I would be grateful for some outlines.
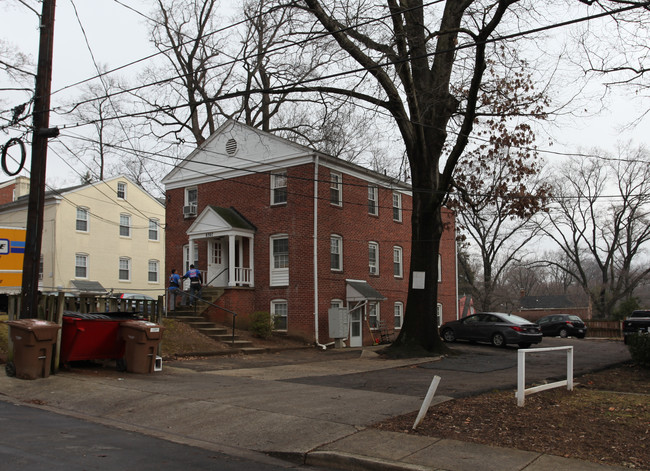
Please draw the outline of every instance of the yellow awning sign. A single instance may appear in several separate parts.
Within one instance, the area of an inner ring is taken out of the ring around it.
[[[23,262],[25,250],[25,229],[7,228],[0,227],[0,287],[20,287],[22,284],[22,278]]]

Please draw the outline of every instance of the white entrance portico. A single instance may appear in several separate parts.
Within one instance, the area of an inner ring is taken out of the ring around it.
[[[194,246],[201,240],[207,241],[206,267],[198,267],[206,270],[204,284],[208,286],[223,287],[245,286],[254,287],[254,235],[256,228],[233,208],[225,208],[214,206],[207,206],[198,216],[187,232],[189,240],[189,254],[195,254]]]

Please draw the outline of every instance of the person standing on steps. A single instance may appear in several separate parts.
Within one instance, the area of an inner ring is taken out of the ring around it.
[[[181,284],[181,279],[180,275],[176,273],[176,269],[172,269],[171,274],[169,280],[169,312],[175,311],[176,303],[177,296],[181,294],[180,286]]]
[[[196,299],[201,297],[201,293],[203,280],[201,272],[191,263],[190,268],[182,278],[190,280],[190,295],[189,304],[192,305],[196,303]]]

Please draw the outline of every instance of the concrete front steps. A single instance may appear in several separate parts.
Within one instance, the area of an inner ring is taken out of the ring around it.
[[[209,321],[199,314],[194,312],[193,308],[184,309],[180,306],[173,313],[168,313],[168,317],[182,322],[214,340],[222,343],[228,346],[235,352],[250,354],[265,353],[267,349],[255,347],[251,341],[242,339],[235,335],[233,340],[232,330]]]

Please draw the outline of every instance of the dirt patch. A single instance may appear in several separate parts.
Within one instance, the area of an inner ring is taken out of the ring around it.
[[[163,359],[174,357],[178,354],[205,353],[216,353],[229,351],[230,347],[221,342],[217,342],[182,322],[171,319],[164,319],[163,324],[165,328],[161,345]]]
[[[194,359],[198,357],[210,355],[235,353],[228,343],[215,340],[201,333],[197,330],[179,321],[172,319],[165,319],[163,323],[165,327],[162,344],[162,356],[166,359]],[[309,347],[309,343],[303,340],[276,333],[270,339],[263,339],[255,336],[247,330],[235,330],[237,339],[251,341],[253,347],[263,348],[272,350],[279,349],[287,349]]]
[[[650,469],[650,370],[630,364],[621,366],[576,378],[576,385],[573,392],[560,388],[526,396],[525,407],[517,407],[513,391],[501,391],[449,401],[430,408],[426,417],[415,432],[411,429],[418,412],[393,418],[374,425],[378,429],[438,437],[538,452],[606,464],[624,466],[635,469]]]

